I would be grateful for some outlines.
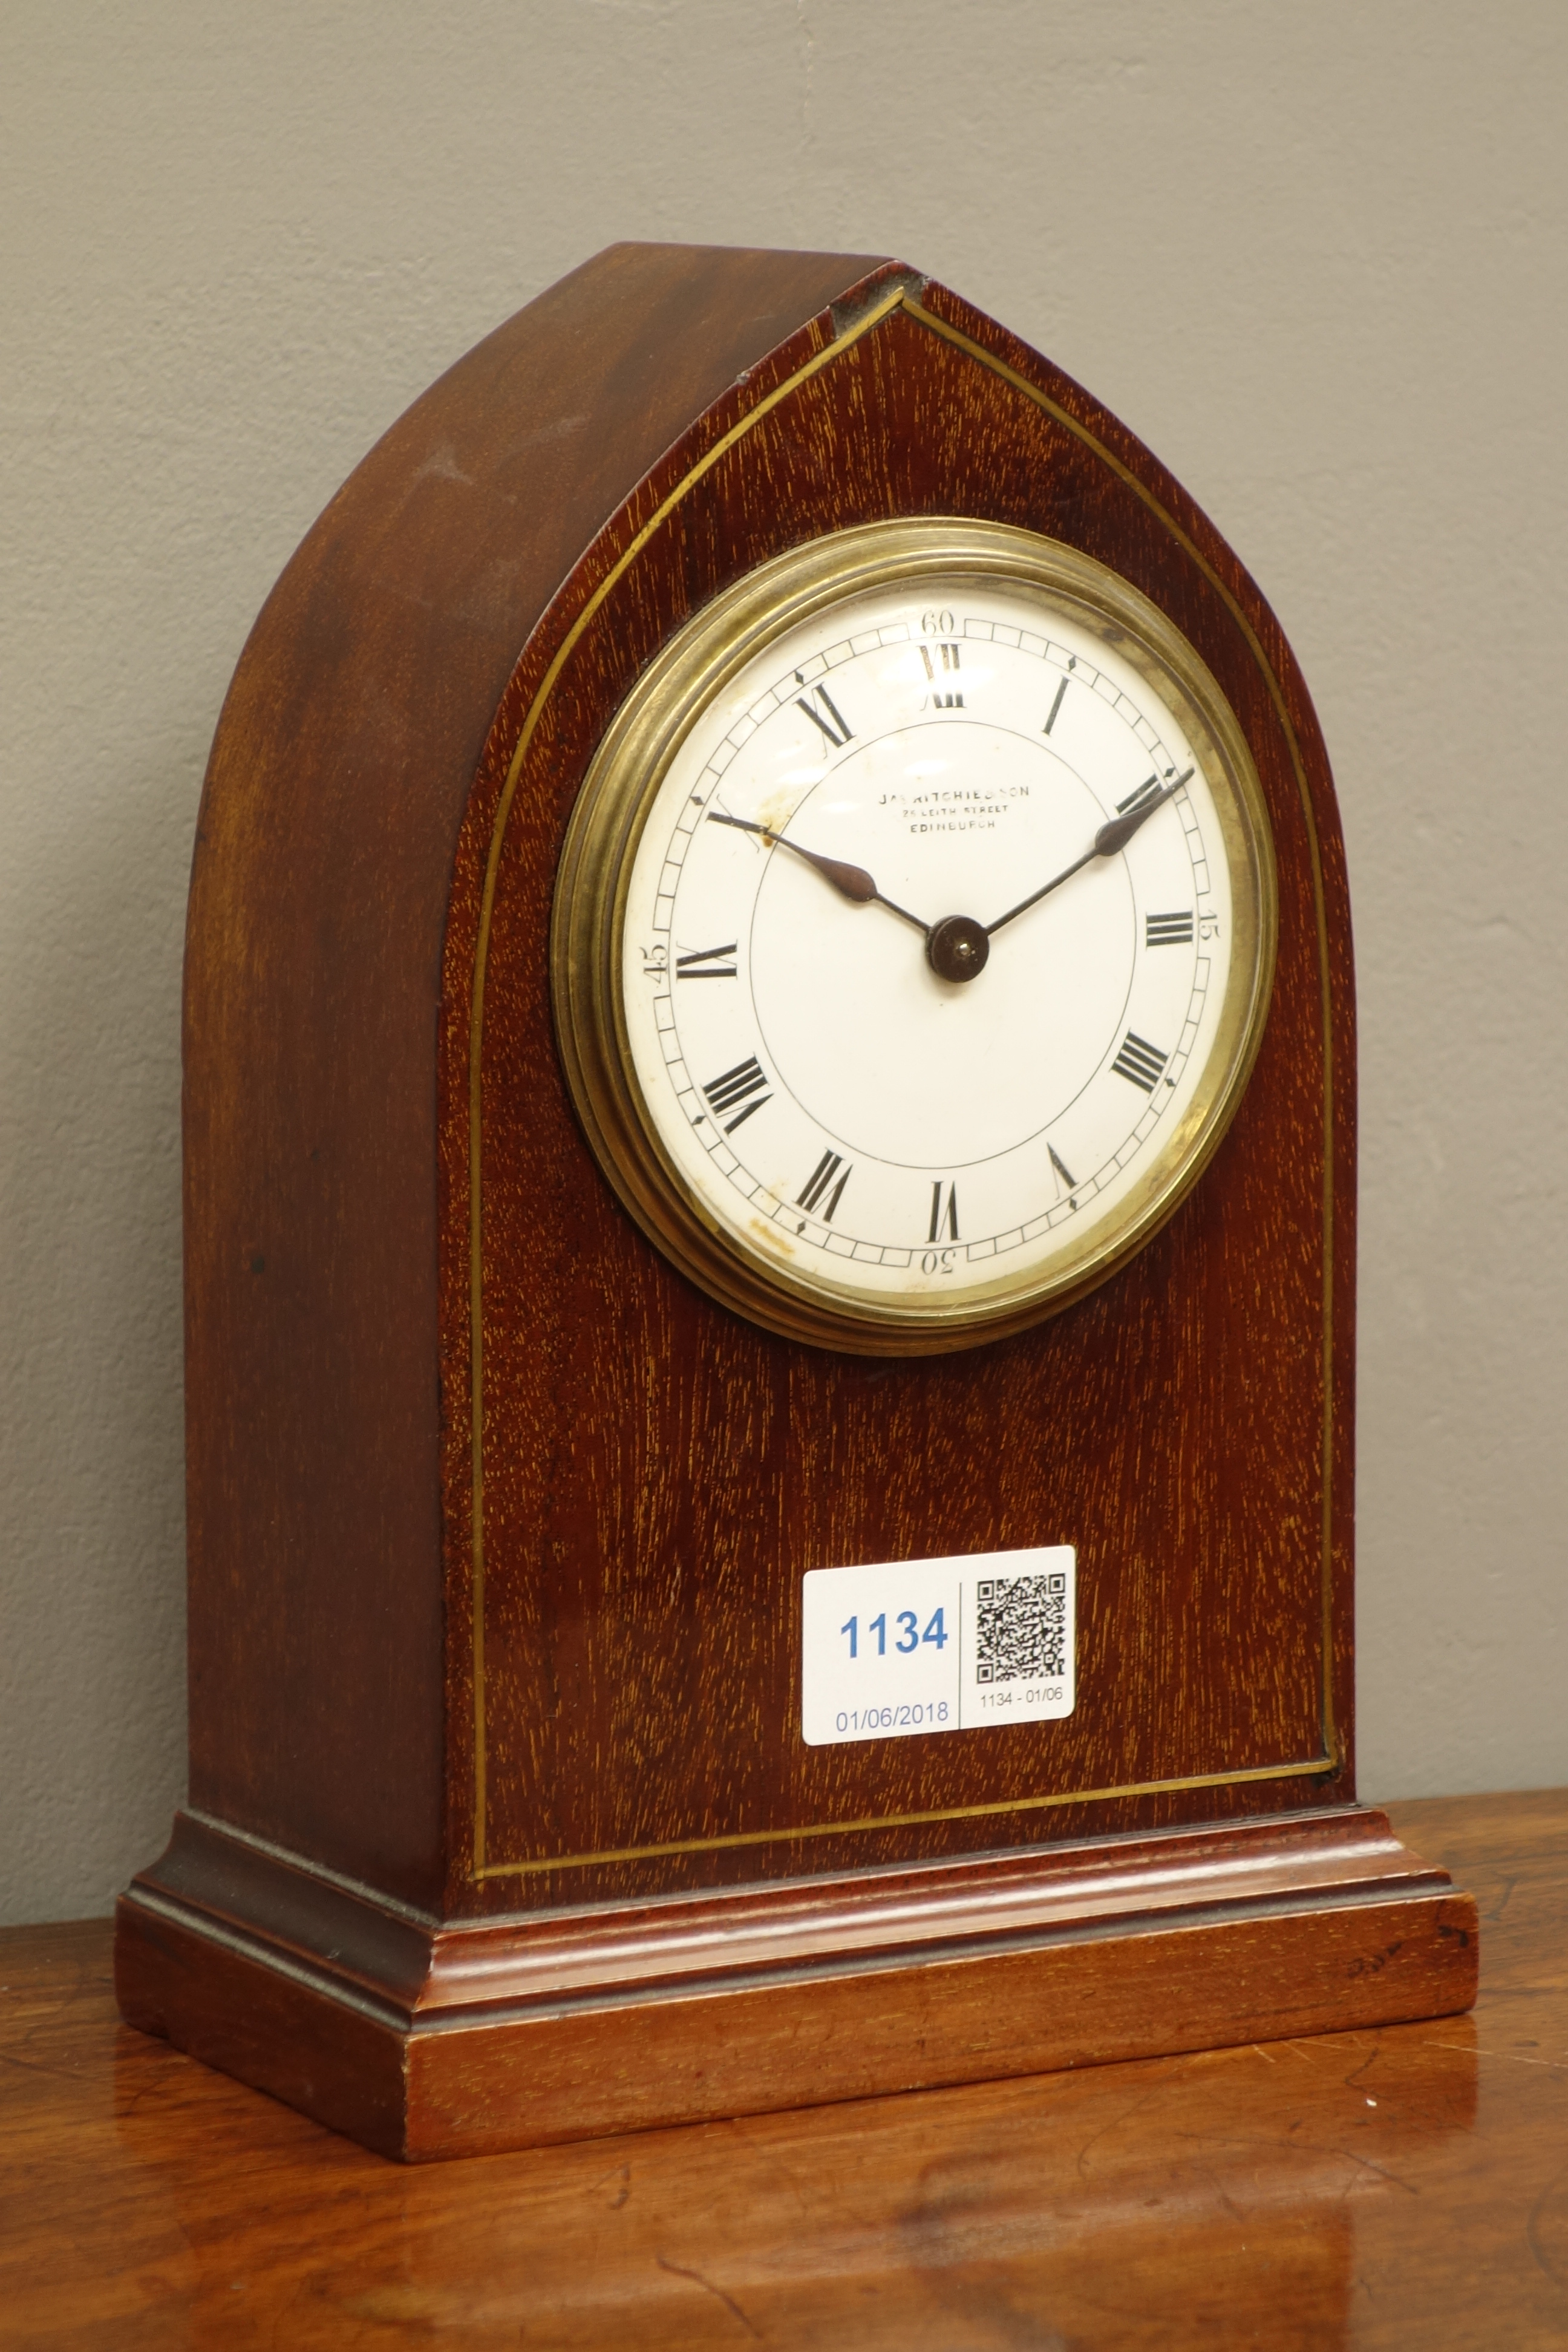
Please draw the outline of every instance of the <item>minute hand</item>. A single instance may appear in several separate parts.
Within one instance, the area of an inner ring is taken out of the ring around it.
[[[1194,772],[1191,769],[1123,814],[1110,820],[1099,829],[1090,848],[1042,887],[985,927],[988,938],[1047,896],[1091,862],[1121,854],[1142,824],[1189,781]]]

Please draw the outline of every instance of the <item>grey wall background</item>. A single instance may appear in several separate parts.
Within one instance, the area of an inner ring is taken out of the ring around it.
[[[1372,1796],[1568,1781],[1565,1615],[1568,1056],[1568,782],[1563,758],[1568,13],[1552,0],[272,0],[262,9],[178,0],[15,1],[0,14],[0,331],[5,482],[0,506],[0,1917],[92,1913],[161,1842],[184,1777],[177,1024],[183,905],[199,781],[222,693],[252,616],[298,539],[375,436],[453,358],[558,275],[621,236],[893,251],[943,278],[1054,356],[1141,433],[1208,509],[1274,601],[1315,691],[1343,799],[1358,926],[1363,1037],[1360,1660],[1363,1790]]]

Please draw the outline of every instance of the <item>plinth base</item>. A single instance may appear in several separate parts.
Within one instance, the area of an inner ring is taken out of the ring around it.
[[[479,2154],[693,2121],[1460,2012],[1475,1999],[1479,1932],[1475,1902],[1395,1840],[1382,1812],[1351,1808],[772,1885],[610,1909],[454,1924],[417,1918],[198,1817],[180,1815],[168,1852],[120,1901],[116,1941],[117,1993],[127,2021],[387,2156],[411,2160]]]

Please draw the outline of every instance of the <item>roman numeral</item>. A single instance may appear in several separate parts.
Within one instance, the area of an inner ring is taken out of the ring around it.
[[[1191,943],[1194,938],[1194,918],[1191,910],[1147,915],[1145,928],[1146,945],[1152,947],[1171,944]]]
[[[1152,1093],[1164,1068],[1169,1056],[1130,1030],[1110,1066],[1113,1071],[1147,1093]]]
[[[852,730],[824,687],[818,684],[809,688],[807,694],[797,698],[797,706],[813,722],[832,747],[839,748],[852,738]],[[796,671],[797,682],[805,683],[802,674]]]
[[[852,1171],[852,1165],[846,1165],[841,1155],[826,1150],[795,1203],[812,1213],[819,1213],[823,1223],[831,1222]],[[826,1193],[826,1204],[817,1211]]]
[[[676,976],[678,980],[729,979],[738,976],[735,963],[724,963],[721,960],[736,956],[737,945],[733,942],[680,955],[676,960]]]
[[[753,1055],[704,1086],[702,1091],[726,1134],[732,1134],[742,1123],[773,1098],[765,1090],[769,1083],[758,1061]],[[742,1103],[745,1105],[731,1120],[722,1116]]]
[[[1070,681],[1065,676],[1058,685],[1043,731],[1047,736],[1051,733]]]
[[[1050,1162],[1058,1181],[1059,1190],[1070,1198],[1077,1190],[1076,1181],[1053,1146],[1047,1143],[1047,1148]]]
[[[1117,805],[1117,815],[1126,814],[1159,791],[1160,787],[1158,776],[1152,775],[1137,787],[1135,791]]]
[[[934,1244],[941,1237],[944,1224],[949,1238],[954,1241],[960,1239],[955,1184],[940,1180],[932,1183],[931,1213],[928,1241]]]
[[[922,643],[920,649],[928,677],[934,682],[942,672],[952,673],[960,669],[960,646],[956,643],[942,642],[936,648],[940,660],[940,668],[933,660],[931,647]],[[941,692],[933,691],[929,698],[931,707],[937,709],[964,708],[963,692],[951,691]]]

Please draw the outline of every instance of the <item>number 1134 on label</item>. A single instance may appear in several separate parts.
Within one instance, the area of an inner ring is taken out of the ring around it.
[[[1067,1716],[1074,1709],[1075,1552],[1066,1546],[813,1571],[803,1579],[802,1721],[804,1739],[813,1745],[1014,1724]]]

